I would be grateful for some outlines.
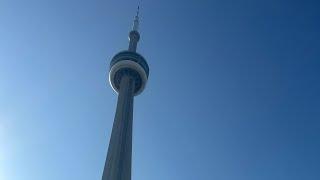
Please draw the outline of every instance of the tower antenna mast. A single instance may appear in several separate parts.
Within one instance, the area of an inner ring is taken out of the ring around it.
[[[139,20],[140,6],[140,1],[139,4],[137,8],[136,15],[134,20],[133,29],[131,30],[135,31],[138,31],[139,27]]]

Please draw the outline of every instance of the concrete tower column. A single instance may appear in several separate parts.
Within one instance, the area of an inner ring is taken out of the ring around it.
[[[131,180],[131,174],[132,142],[132,130],[133,112],[134,90],[135,82],[133,78],[125,74],[121,79],[116,112],[114,120],[110,142],[108,150],[107,159],[105,165],[105,169],[103,175],[102,180]]]
[[[140,35],[138,31],[139,21],[139,8],[134,21],[133,28],[129,35],[129,47],[127,51],[122,51],[116,54],[112,59],[110,63],[109,80],[111,86],[118,95],[117,107],[108,150],[105,166],[103,171],[102,180],[131,180],[132,150],[132,135],[133,113],[133,105],[134,97],[140,94],[144,89],[148,79],[149,71],[149,67],[144,57],[136,52],[138,42],[140,38]]]

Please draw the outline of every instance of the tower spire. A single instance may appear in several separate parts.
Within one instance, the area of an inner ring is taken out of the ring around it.
[[[140,5],[138,5],[136,14],[133,25],[133,29],[131,30],[135,31],[138,31],[139,27],[139,19]]]
[[[140,35],[138,31],[139,27],[139,17],[140,9],[140,5],[138,5],[138,6],[135,18],[134,17],[133,27],[130,33],[129,34],[129,49],[127,50],[134,52],[136,52],[138,42],[140,38]]]

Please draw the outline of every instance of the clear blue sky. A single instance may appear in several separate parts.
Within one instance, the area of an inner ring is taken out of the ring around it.
[[[318,1],[253,0],[235,1],[227,0],[201,1],[143,0],[141,11],[141,39],[138,50],[148,60],[151,72],[145,92],[135,98],[133,156],[133,180],[320,180],[320,5]],[[109,62],[113,55],[119,51],[127,48],[127,38],[138,1],[110,0],[1,0],[0,5],[0,180],[101,180],[116,104],[116,95],[107,82]]]

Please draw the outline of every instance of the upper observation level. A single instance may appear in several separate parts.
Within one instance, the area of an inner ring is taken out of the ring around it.
[[[139,26],[140,21],[139,16],[140,9],[138,5],[137,12],[133,22],[133,27],[129,34],[129,45],[128,50],[122,51],[116,54],[112,59],[110,63],[109,81],[113,89],[119,94],[121,78],[126,75],[134,79],[135,88],[134,91],[134,95],[140,94],[144,89],[146,85],[148,79],[149,73],[149,67],[144,57],[136,52],[138,43],[140,39]]]

